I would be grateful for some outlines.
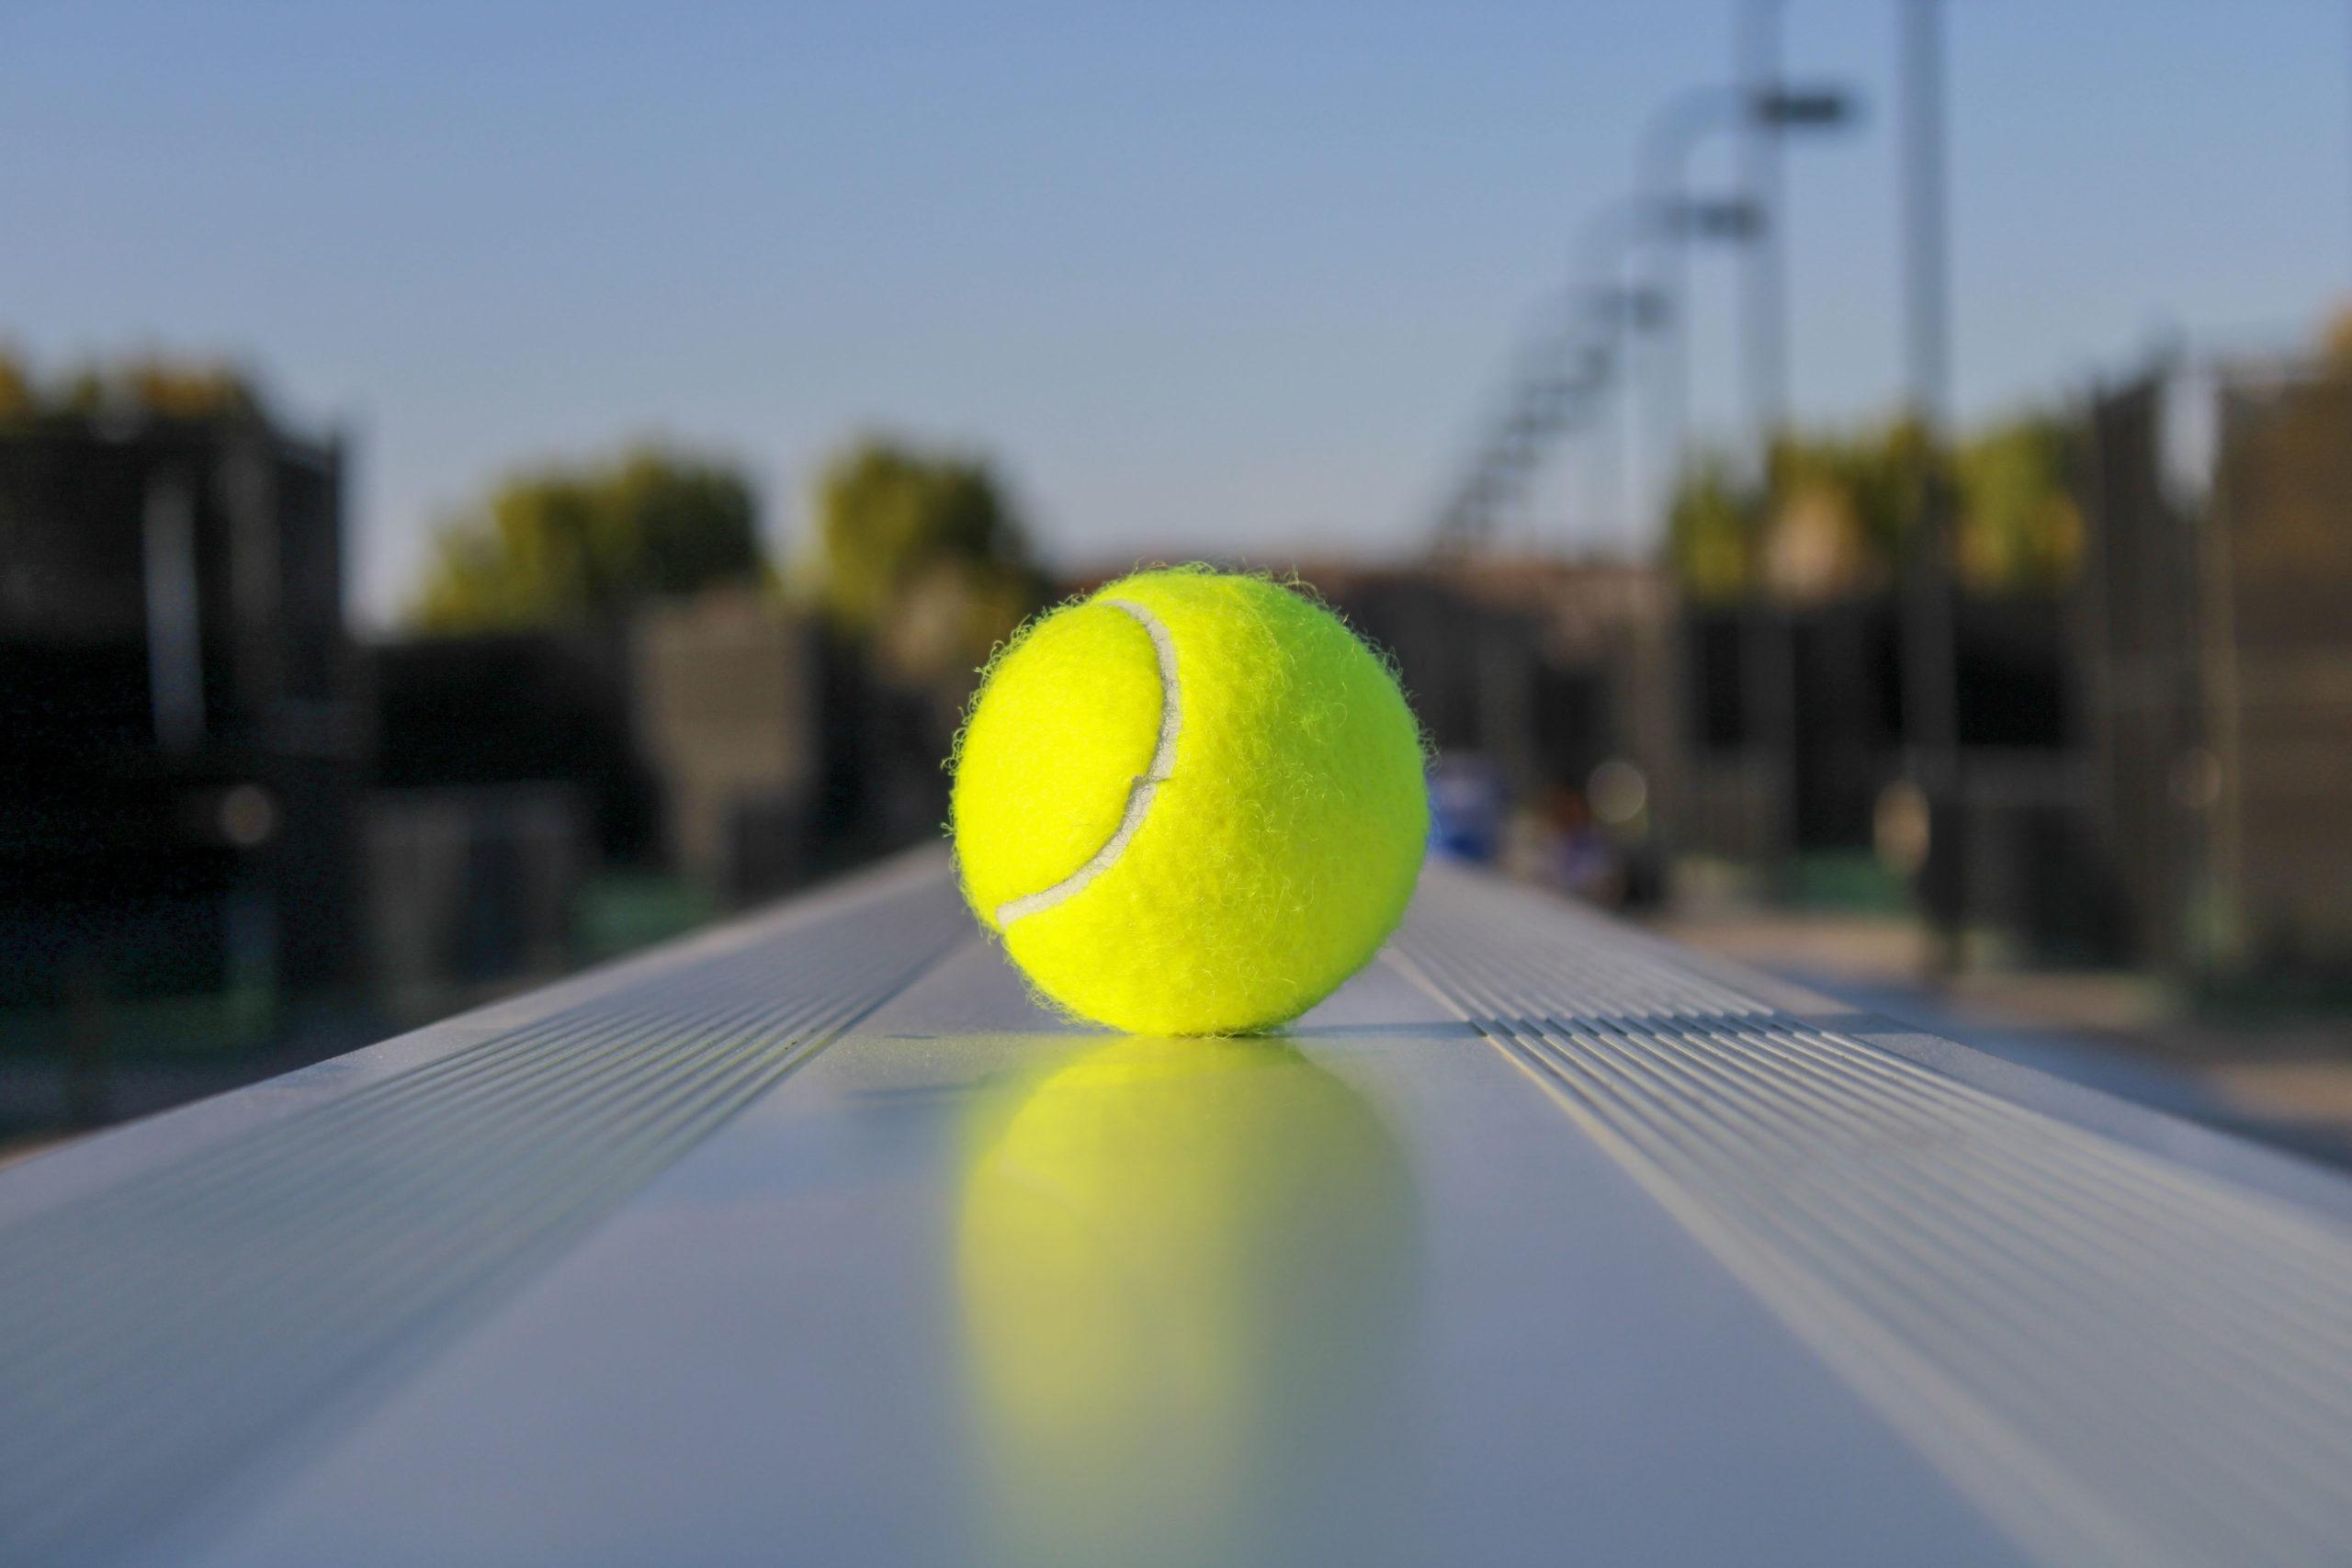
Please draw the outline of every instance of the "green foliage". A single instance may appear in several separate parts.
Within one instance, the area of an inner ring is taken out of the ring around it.
[[[1737,482],[1726,462],[1711,455],[1684,478],[1671,505],[1668,523],[1668,554],[1673,569],[1690,597],[1705,603],[1719,603],[1739,598],[1753,582],[1759,517],[1754,496]]]
[[[1045,581],[1034,564],[1025,532],[992,474],[980,463],[959,457],[926,455],[889,442],[867,439],[830,462],[820,482],[813,590],[820,609],[840,631],[876,648],[886,665],[903,674],[921,678],[967,672],[1044,598]]]
[[[87,364],[50,383],[40,379],[20,360],[0,349],[0,421],[137,413],[165,419],[259,418],[264,403],[257,389],[243,373],[224,364],[150,355],[113,362]]]
[[[2024,418],[1996,428],[1962,447],[1958,465],[1962,501],[1958,556],[1962,579],[1973,585],[2028,589],[2052,589],[2072,581],[2079,566],[2084,547],[2084,521],[2070,488],[2071,438],[2064,425],[2046,418]]]
[[[4,348],[0,348],[0,423],[30,417],[37,410],[37,392],[30,377],[22,363]]]
[[[820,479],[819,502],[820,547],[818,594],[824,608],[844,630],[870,634],[919,576],[942,561],[1025,568],[1027,543],[992,477],[981,465],[956,458],[926,457],[886,442],[865,441],[831,461]]]
[[[2324,325],[2321,336],[2321,357],[2326,366],[2340,372],[2352,367],[2352,305],[2337,309]]]
[[[1994,426],[1939,458],[1917,422],[1905,418],[1851,434],[1791,434],[1775,442],[1764,482],[1741,481],[1719,457],[1702,457],[1681,479],[1668,515],[1668,559],[1688,594],[1702,602],[1724,602],[1763,592],[1799,598],[1883,586],[1907,566],[1928,484],[1942,468],[1955,486],[1957,567],[1963,583],[1988,592],[2047,591],[2070,582],[2081,558],[2084,525],[2069,487],[2069,436],[2063,422],[2037,414]]]
[[[1849,436],[1785,437],[1776,445],[1773,466],[1775,501],[1808,491],[1835,495],[1851,520],[1870,561],[1890,566],[1903,558],[1933,458],[1924,430],[1915,419],[1904,418],[1881,428]]]
[[[455,631],[546,625],[611,617],[650,599],[687,595],[710,585],[760,582],[765,570],[753,493],[743,475],[729,466],[647,446],[604,464],[544,469],[506,479],[481,503],[442,525],[434,537],[431,561],[410,617],[426,630]]]

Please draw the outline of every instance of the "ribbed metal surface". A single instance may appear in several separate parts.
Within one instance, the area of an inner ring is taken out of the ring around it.
[[[1124,1113],[1169,1121],[1178,1144],[1103,1142],[1065,1196],[1096,1204],[1106,1251],[1208,1283],[1091,1321],[1100,1345],[1183,1374],[1106,1384],[1131,1403],[1081,1406],[1089,1443],[1203,1421],[1204,1453],[1279,1452],[1318,1483],[1243,1495],[1209,1468],[1189,1491],[1155,1469],[1130,1562],[1177,1522],[1224,1507],[1234,1562],[1313,1561],[1313,1543],[1374,1542],[1339,1560],[1822,1562],[2344,1563],[2352,1536],[2352,1224],[2344,1184],[2177,1122],[1808,1004],[1555,901],[1434,866],[1390,955],[1260,1059],[1211,1055],[1202,1075],[1125,1082]],[[937,854],[651,959],[0,1174],[0,1563],[446,1564],[984,1561],[990,1520],[1102,1499],[996,1495],[1004,1431],[975,1423],[967,1218],[982,1130],[1118,1044],[1039,1015],[977,937]],[[1338,1376],[1263,1376],[1243,1352],[1295,1318]],[[1260,1113],[1272,1083],[1356,1130],[1340,1140]],[[1383,1237],[1374,1269],[1325,1242]],[[1356,1310],[1301,1314],[1322,1290]]]
[[[865,896],[834,899],[789,935],[662,971],[587,1002],[19,1221],[0,1234],[0,1562],[26,1563],[94,1560],[286,1434],[290,1423],[459,1308],[547,1257],[970,933],[969,920],[943,878],[888,878]]]
[[[1396,964],[1543,1077],[1577,1122],[2021,1543],[2050,1563],[2308,1564],[2352,1562],[2352,1235],[2322,1218],[1987,1093],[1849,1035],[1790,1016],[1695,972],[1661,945],[1597,918],[1434,871],[1391,955]]]

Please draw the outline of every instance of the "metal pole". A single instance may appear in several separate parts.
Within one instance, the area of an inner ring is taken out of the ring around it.
[[[1656,498],[1660,517],[1670,511],[1680,479],[1688,428],[1690,332],[1688,323],[1689,268],[1684,248],[1692,237],[1684,225],[1690,208],[1686,175],[1687,159],[1701,136],[1710,130],[1742,125],[1747,118],[1748,94],[1736,85],[1697,89],[1670,103],[1654,121],[1645,141],[1641,160],[1641,186],[1661,219],[1650,286],[1660,304],[1652,362],[1651,424],[1655,431],[1654,457],[1661,471]]]
[[[1741,186],[1758,225],[1747,254],[1744,302],[1747,391],[1757,449],[1757,477],[1769,491],[1773,447],[1785,424],[1786,408],[1781,234],[1781,181],[1779,137],[1756,108],[1780,91],[1780,34],[1783,13],[1782,0],[1748,0],[1740,12],[1736,75],[1750,98],[1741,145]],[[1762,795],[1755,818],[1758,854],[1770,882],[1781,883],[1794,840],[1798,773],[1794,621],[1751,590],[1743,620],[1743,703],[1749,750]]]
[[[1633,437],[1620,412],[1619,400],[1612,398],[1606,383],[1598,390],[1591,418],[1585,433],[1589,446],[1588,518],[1584,534],[1588,552],[1622,528],[1624,511],[1625,476],[1629,467],[1624,446]],[[1621,385],[1629,383],[1622,374],[1618,378]]]
[[[1689,262],[1683,241],[1678,236],[1664,242],[1656,288],[1663,303],[1654,359],[1654,391],[1651,420],[1660,476],[1656,491],[1656,515],[1661,527],[1670,515],[1682,478],[1689,431],[1690,333],[1688,320],[1690,288]],[[1681,169],[1678,166],[1665,197],[1679,209],[1685,199]]]
[[[1662,218],[1648,189],[1638,189],[1604,206],[1587,221],[1577,244],[1578,295],[1600,303],[1606,358],[1587,436],[1593,444],[1590,464],[1595,517],[1592,532],[1595,536],[1623,531],[1628,472],[1634,490],[1639,491],[1641,439],[1631,368],[1635,361],[1634,341],[1656,323],[1644,312],[1642,270],[1634,267],[1629,285],[1627,264],[1657,231]],[[1607,378],[1613,373],[1624,393],[1623,411],[1611,409]]]
[[[1905,197],[1908,372],[1915,415],[1933,430],[1940,430],[1949,413],[1949,319],[1940,0],[1903,0],[1902,37],[1905,102]]]
[[[1780,138],[1775,127],[1752,107],[1743,122],[1740,182],[1744,196],[1758,217],[1758,229],[1747,252],[1745,296],[1747,392],[1758,438],[1768,446],[1787,419],[1787,391],[1785,267],[1781,234],[1783,184]],[[1747,91],[1750,106],[1759,106],[1780,88],[1780,61],[1784,0],[1749,0],[1741,11],[1736,77]]]
[[[1666,479],[1662,500],[1669,502],[1679,473],[1688,413],[1690,338],[1685,304],[1688,290],[1687,260],[1680,247],[1699,238],[1731,240],[1752,246],[1770,231],[1764,215],[1745,194],[1734,201],[1692,202],[1687,187],[1686,164],[1702,135],[1727,128],[1776,139],[1795,129],[1833,127],[1849,121],[1856,111],[1852,96],[1836,87],[1793,90],[1780,83],[1761,91],[1752,83],[1736,83],[1692,90],[1672,100],[1655,117],[1643,141],[1640,182],[1659,219],[1652,293],[1660,305],[1653,409]],[[1764,404],[1785,401],[1777,387]],[[1752,369],[1757,358],[1750,351],[1747,366]]]
[[[1952,510],[1944,457],[1950,399],[1950,326],[1940,0],[1902,0],[1903,158],[1907,364],[1912,411],[1921,428],[1925,465],[1917,502],[1917,530],[1904,629],[1905,701],[1911,780],[1928,804],[1929,848],[1917,891],[1931,936],[1929,965],[1938,976],[1958,968],[1967,905],[1958,706],[1957,602],[1953,575]]]

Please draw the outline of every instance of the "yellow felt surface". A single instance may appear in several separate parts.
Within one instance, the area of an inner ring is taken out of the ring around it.
[[[1363,965],[1400,919],[1422,860],[1428,815],[1419,730],[1388,670],[1340,621],[1300,593],[1266,580],[1184,570],[1144,573],[1104,587],[1095,597],[1137,603],[1166,625],[1176,645],[1182,722],[1171,774],[1119,860],[1074,898],[1016,920],[1003,934],[1009,953],[1047,998],[1077,1015],[1140,1033],[1227,1033],[1266,1029],[1297,1016]],[[1116,748],[1121,757],[1149,754],[1151,745],[1069,670],[1004,660],[981,695],[963,753],[966,771],[1020,730],[1038,748]],[[1058,770],[1027,773],[992,764],[986,779],[958,777],[956,822],[958,854],[977,906],[1001,885],[999,859],[1032,816],[1076,809],[1053,800]],[[1010,699],[1023,716],[1059,712],[1051,731],[991,711]],[[1101,845],[1116,828],[1125,788],[1102,804]],[[1115,769],[1085,766],[1091,787],[1106,787]],[[1028,688],[1071,676],[1058,694]],[[1157,700],[1143,704],[1156,730]]]
[[[995,910],[1008,900],[1050,888],[1075,872],[1105,845],[1118,829],[1134,780],[1147,772],[1158,740],[1162,702],[1157,657],[1148,631],[1131,616],[1114,608],[1091,604],[1066,608],[1034,625],[996,660],[959,747],[951,809],[966,896],[985,924],[995,929]]]

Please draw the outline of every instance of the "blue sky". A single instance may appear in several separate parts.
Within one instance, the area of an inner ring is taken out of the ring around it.
[[[355,437],[356,609],[380,620],[412,581],[425,525],[511,467],[655,434],[736,454],[762,478],[778,540],[797,547],[808,479],[829,448],[876,427],[981,449],[1000,461],[1052,552],[1070,560],[1254,547],[1400,550],[1423,530],[1534,299],[1562,276],[1580,216],[1624,186],[1644,122],[1659,101],[1730,68],[1729,0],[1111,6],[466,4],[157,5],[19,0],[0,11],[0,337],[44,366],[146,346],[232,355],[255,367],[298,422],[343,424]],[[2169,334],[2219,348],[2289,346],[2352,291],[2352,21],[2334,0],[1951,0],[1956,376],[1970,417],[2074,393]],[[1900,383],[1893,0],[1789,0],[1792,73],[1851,81],[1871,103],[1861,130],[1790,151],[1792,373],[1800,417],[1850,421],[1885,406]],[[1608,468],[1567,450],[1517,526],[1553,545],[1638,542]],[[1695,268],[1696,394],[1705,429],[1737,429],[1734,264],[1717,257]]]

